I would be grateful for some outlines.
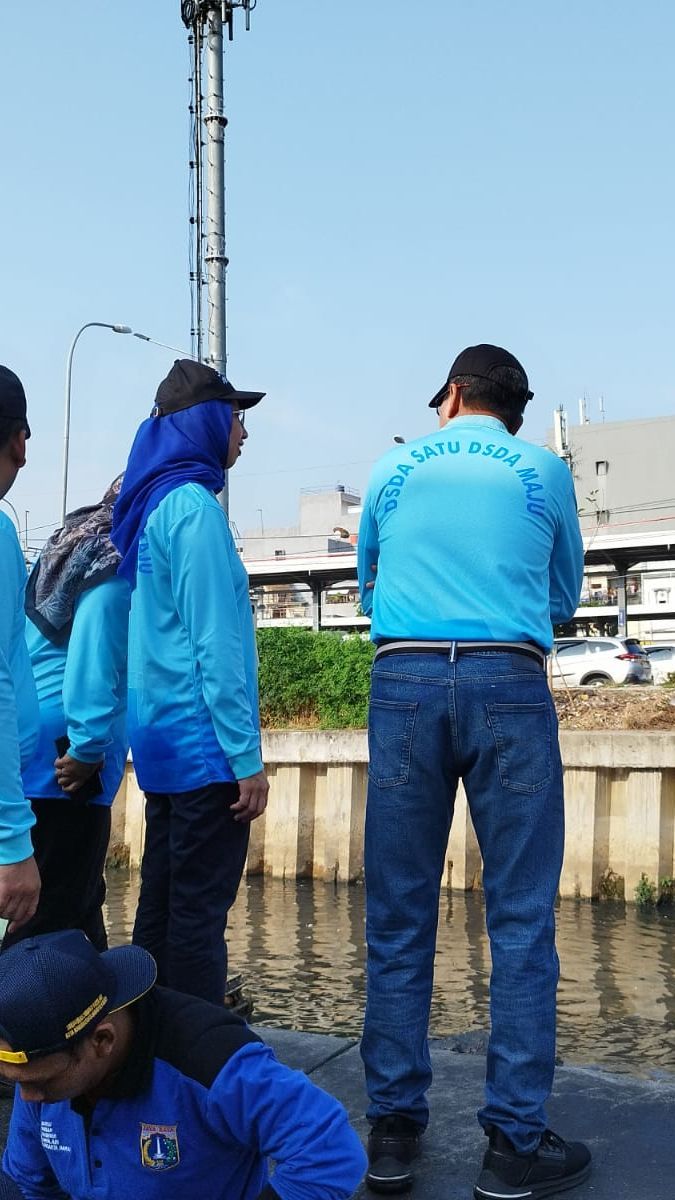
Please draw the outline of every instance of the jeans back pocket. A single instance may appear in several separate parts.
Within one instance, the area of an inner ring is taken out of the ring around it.
[[[504,789],[524,793],[534,793],[550,781],[552,772],[551,725],[549,705],[545,702],[533,703],[498,703],[486,705],[488,722],[495,742],[498,767],[501,782]]]
[[[412,743],[417,707],[416,703],[371,699],[369,709],[368,733],[369,755],[368,773],[371,781],[381,788],[407,784],[409,779]]]

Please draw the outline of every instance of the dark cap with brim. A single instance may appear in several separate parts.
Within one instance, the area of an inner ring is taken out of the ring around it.
[[[528,378],[522,366],[514,356],[504,349],[490,344],[481,344],[464,349],[457,357],[451,367],[446,380],[429,403],[429,408],[438,408],[445,397],[452,381],[462,376],[470,376],[493,383],[502,391],[507,398],[521,400],[524,405],[533,398],[533,392],[529,390]],[[499,379],[492,378],[493,370],[506,367],[518,371],[522,377],[522,386],[514,389],[506,387]]]
[[[152,988],[156,982],[157,968],[151,955],[141,947],[128,945],[99,953],[81,930],[67,930],[23,940],[0,955],[0,1037],[11,1049],[0,1049],[0,1063],[24,1064],[33,1059],[66,1050],[109,1014],[132,1004]]]
[[[0,365],[0,418],[5,418],[11,420],[23,421],[27,437],[30,437],[30,429],[27,418],[27,407],[26,398],[23,386],[17,375],[7,367]]]
[[[187,359],[176,360],[167,376],[159,385],[155,400],[154,415],[161,416],[180,411],[209,400],[220,400],[230,404],[235,409],[248,409],[259,403],[266,393],[238,390],[223,376],[214,369],[204,364]]]

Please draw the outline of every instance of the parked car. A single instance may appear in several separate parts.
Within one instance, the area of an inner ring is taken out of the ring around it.
[[[659,684],[666,682],[669,675],[675,675],[675,644],[655,644],[643,647],[645,653],[648,657],[652,668],[654,683]]]
[[[586,686],[599,686],[605,684],[643,683],[650,684],[654,681],[649,658],[636,638],[600,637],[579,638],[555,639],[551,656],[553,685]]]

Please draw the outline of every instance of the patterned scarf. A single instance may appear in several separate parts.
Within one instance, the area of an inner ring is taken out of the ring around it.
[[[81,508],[67,515],[64,526],[56,530],[46,543],[27,583],[25,608],[27,616],[47,639],[57,646],[66,644],[71,632],[76,601],[83,592],[116,575],[120,556],[110,540],[113,506],[119,493],[123,478],[121,474],[110,486],[99,504]]]

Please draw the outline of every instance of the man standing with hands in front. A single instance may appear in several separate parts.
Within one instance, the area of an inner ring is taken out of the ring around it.
[[[39,873],[33,856],[30,832],[34,819],[30,804],[24,795],[20,774],[22,751],[32,737],[36,742],[39,720],[37,698],[24,637],[24,597],[26,581],[26,567],[12,522],[0,511],[0,917],[10,922],[10,928],[17,928],[31,918],[36,910],[40,891]],[[0,499],[8,493],[26,459],[26,440],[30,437],[25,394],[21,380],[5,366],[0,366]]]
[[[370,1101],[369,1186],[391,1194],[411,1186],[412,1167],[429,1115],[426,1093],[431,1083],[428,1033],[440,885],[458,780],[462,777],[483,860],[483,884],[492,958],[491,1011],[485,1102],[477,1117],[490,1142],[475,1189],[476,1200],[544,1197],[580,1184],[590,1171],[590,1154],[582,1143],[567,1143],[547,1128],[545,1106],[552,1087],[555,1056],[555,1007],[558,976],[554,914],[564,843],[563,787],[556,714],[546,680],[545,661],[552,644],[552,623],[570,620],[577,606],[583,574],[583,551],[571,473],[555,454],[517,438],[531,393],[524,369],[508,351],[485,343],[462,351],[430,405],[437,411],[439,430],[388,452],[373,468],[357,543],[363,610],[372,616],[371,635],[376,644],[369,717],[370,756],[365,855],[367,902],[368,992],[362,1050]]]

